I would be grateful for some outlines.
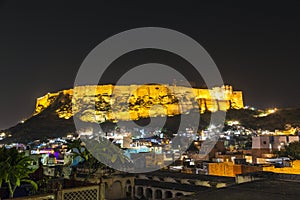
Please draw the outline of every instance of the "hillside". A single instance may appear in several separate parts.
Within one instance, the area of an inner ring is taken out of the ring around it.
[[[26,121],[4,131],[5,133],[13,135],[12,137],[4,139],[3,142],[13,142],[11,141],[26,142],[36,139],[42,139],[52,137],[60,137],[65,136],[69,133],[75,133],[75,128],[73,120],[72,105],[72,100],[73,96],[68,92],[60,92],[55,95],[48,95],[46,99],[38,99],[36,109],[33,115]],[[286,124],[290,124],[294,127],[300,127],[300,108],[294,109],[279,109],[273,113],[263,117],[255,117],[261,112],[244,109],[229,109],[226,114],[226,120],[237,120],[242,125],[247,128],[258,129],[267,129],[273,131],[277,129],[283,130]],[[172,95],[165,98],[159,98],[153,101],[147,96],[143,98],[138,97],[140,103],[134,103],[134,109],[130,110],[132,115],[134,111],[141,114],[141,110],[151,116],[151,124],[158,127],[160,123],[165,117],[156,112],[151,111],[150,107],[156,104],[166,106],[172,110],[172,106],[177,105],[177,103]],[[94,118],[93,114],[95,111],[86,105],[87,98],[84,98],[79,105],[77,104],[78,113],[75,113],[78,118],[82,120],[82,123],[86,123],[93,126],[100,122],[102,128],[107,129],[114,128],[115,124],[127,126],[129,120],[109,120],[103,121],[103,119],[97,121],[89,120]],[[161,114],[168,114],[168,120],[165,125],[164,130],[171,132],[177,129],[181,119],[179,114],[175,114],[171,113],[169,116],[167,111]],[[96,109],[103,117],[103,113],[110,113],[110,106],[107,96],[98,96],[99,101],[96,104]],[[193,105],[187,105],[188,109],[182,115],[188,116],[186,120],[185,124],[199,124],[194,120],[200,111],[194,109]],[[200,115],[199,129],[204,129],[208,126],[210,118],[210,111],[207,110]],[[150,121],[147,115],[141,116],[135,114],[135,122],[139,125],[147,125]],[[124,104],[120,99],[119,104],[125,108],[129,104]],[[120,109],[122,114],[126,111]],[[128,106],[133,105],[133,103]]]
[[[248,128],[251,128],[255,130],[260,129],[268,130],[272,131],[277,130],[283,130],[287,124],[289,124],[294,127],[300,127],[300,108],[287,108],[283,109],[279,109],[274,113],[268,115],[264,117],[254,117],[260,113],[259,111],[254,111],[242,109],[240,110],[229,110],[227,113],[226,119],[229,120],[236,120],[240,122],[240,124]]]
[[[39,114],[32,117],[26,121],[4,131],[12,134],[12,137],[5,140],[3,142],[11,141],[26,142],[31,141],[34,139],[40,139],[52,137],[61,137],[65,136],[69,133],[75,133],[75,128],[73,118],[65,119],[59,118],[55,111],[58,105],[54,102],[52,106],[46,109]],[[271,115],[259,118],[253,117],[257,112],[255,111],[240,109],[242,110],[229,110],[226,115],[226,120],[236,120],[240,121],[240,124],[248,128],[256,129],[260,129],[277,130],[275,129],[283,130],[286,124],[290,124],[294,127],[300,127],[300,109],[282,109]],[[180,116],[173,116],[175,117],[170,117],[166,125],[166,128],[171,131],[176,129],[178,122],[180,122]],[[200,129],[204,129],[209,124],[210,114],[211,113],[207,112],[200,115]],[[107,122],[100,125],[106,130],[112,128],[117,125],[117,123]],[[135,121],[140,126],[149,124],[149,118],[144,118]],[[162,120],[162,117],[152,118],[151,124],[156,125]],[[129,122],[123,121],[119,121],[118,125],[125,125]],[[192,120],[197,113],[190,113],[190,117]],[[92,126],[93,122],[88,124]]]

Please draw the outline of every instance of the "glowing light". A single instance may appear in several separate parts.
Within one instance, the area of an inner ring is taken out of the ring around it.
[[[227,123],[229,126],[238,125],[241,123],[238,121],[227,121]]]
[[[274,109],[269,109],[260,113],[260,114],[253,116],[256,117],[265,117],[271,114],[274,114],[277,110],[277,108],[272,108]]]
[[[31,150],[31,154],[53,154],[54,152],[54,150],[53,149],[49,150],[44,150],[46,149],[42,150],[36,149],[38,150]]]

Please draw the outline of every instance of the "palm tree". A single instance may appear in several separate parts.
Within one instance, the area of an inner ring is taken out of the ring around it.
[[[29,174],[34,173],[35,169],[30,168],[30,164],[33,160],[29,157],[24,155],[24,153],[19,153],[17,149],[16,148],[6,149],[6,147],[2,147],[0,150],[0,189],[2,186],[3,181],[7,184],[9,191],[9,198],[13,198],[16,188],[20,186],[22,182],[26,182],[31,184],[34,188],[36,191],[37,189],[37,184],[33,181],[29,179]]]

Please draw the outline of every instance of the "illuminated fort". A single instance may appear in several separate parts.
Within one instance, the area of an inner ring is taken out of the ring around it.
[[[55,102],[61,106],[57,107],[56,112],[60,118],[69,119],[75,113],[80,113],[80,117],[82,121],[101,122],[108,120],[133,120],[147,117],[166,116],[170,116],[187,113],[195,109],[199,110],[202,113],[206,111],[214,112],[219,110],[226,111],[229,109],[239,109],[244,108],[242,91],[233,91],[232,86],[227,85],[220,87],[215,87],[211,89],[202,89],[179,86],[163,85],[154,84],[150,85],[140,85],[120,86],[108,85],[86,86],[79,86],[75,88],[54,93],[49,93],[44,96],[37,99],[34,116],[39,113]],[[90,102],[94,102],[93,107]]]

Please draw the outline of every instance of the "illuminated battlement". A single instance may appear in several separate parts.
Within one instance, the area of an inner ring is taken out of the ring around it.
[[[232,86],[227,86],[217,87],[210,89],[206,89],[190,88],[181,86],[161,85],[156,85],[141,85],[119,86],[109,85],[87,86],[79,86],[75,88],[54,93],[49,93],[44,96],[37,99],[36,107],[34,115],[38,114],[55,102],[68,97],[70,103],[64,103],[66,99],[56,111],[59,117],[68,119],[73,116],[73,110],[75,113],[82,112],[81,119],[84,121],[96,121],[101,122],[107,120],[130,120],[152,116],[170,116],[188,112],[193,109],[197,109],[202,113],[206,111],[214,112],[219,110],[226,111],[231,108],[236,109],[244,108],[242,91],[233,91]],[[96,109],[86,108],[83,106],[89,103],[95,100]]]

